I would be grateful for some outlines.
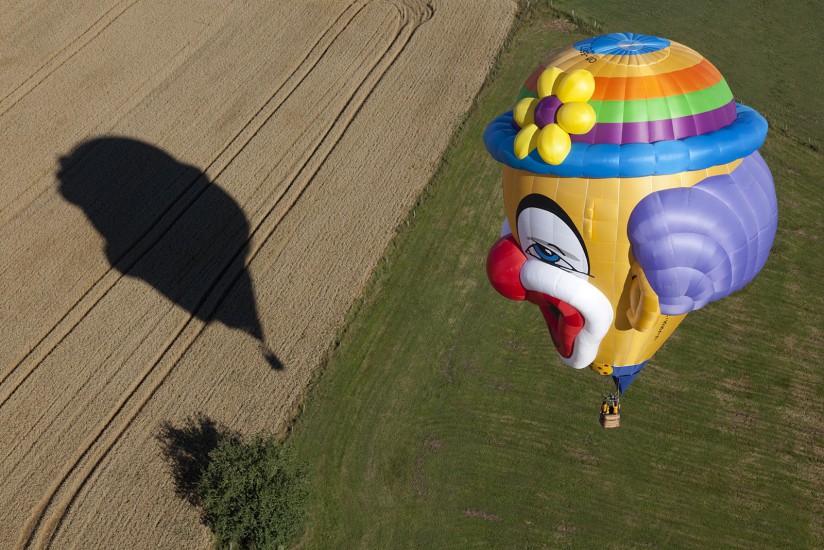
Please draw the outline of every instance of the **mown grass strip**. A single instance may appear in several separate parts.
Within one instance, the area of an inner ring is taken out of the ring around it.
[[[306,548],[627,547],[821,547],[824,539],[821,491],[824,487],[824,411],[817,403],[824,390],[821,369],[824,325],[820,245],[824,235],[823,156],[780,132],[771,132],[762,151],[776,179],[781,216],[772,258],[754,283],[729,298],[690,315],[625,396],[623,428],[609,432],[598,427],[596,409],[607,382],[593,373],[565,369],[555,355],[537,308],[508,301],[495,294],[486,281],[483,262],[503,217],[499,166],[486,154],[480,137],[487,122],[510,107],[519,86],[549,50],[572,43],[584,35],[559,32],[558,7],[533,7],[519,21],[491,79],[452,144],[439,172],[395,242],[347,326],[290,437],[299,457],[310,464],[313,488],[309,525],[303,544]],[[758,75],[727,71],[741,53],[714,48],[710,37],[730,24],[707,16],[716,4],[704,2],[690,8],[705,23],[679,26],[661,14],[655,33],[692,45],[720,67],[734,92],[754,89]],[[626,29],[639,15],[659,10],[657,2],[639,2],[625,18],[615,8],[604,31],[650,31],[652,20],[639,29]],[[738,15],[759,41],[758,12]],[[776,100],[767,93],[758,109],[774,112]],[[761,62],[771,64],[775,59],[768,51]]]

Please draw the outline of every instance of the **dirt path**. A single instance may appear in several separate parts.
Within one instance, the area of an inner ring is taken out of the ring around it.
[[[208,548],[211,540],[193,508],[174,496],[173,482],[153,436],[160,424],[200,413],[243,433],[282,429],[300,402],[313,372],[399,223],[431,175],[455,125],[480,86],[514,16],[514,2],[330,1],[137,0],[76,2],[64,10],[42,1],[0,8],[0,238],[0,315],[4,337],[0,352],[0,548]]]

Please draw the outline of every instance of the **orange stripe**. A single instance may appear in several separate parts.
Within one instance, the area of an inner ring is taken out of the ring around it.
[[[722,80],[722,74],[706,59],[702,59],[699,63],[691,67],[671,72],[648,76],[628,77],[618,77],[612,78],[595,76],[595,89],[592,100],[617,100],[622,101],[640,99],[648,99],[680,95],[701,90],[716,84]]]
[[[722,75],[705,57],[700,62],[690,67],[667,73],[646,76],[630,77],[607,77],[595,76],[595,89],[592,100],[621,100],[648,99],[678,95],[701,90],[716,84],[721,81]],[[546,67],[542,65],[534,70],[527,79],[524,86],[529,90],[537,93],[537,79]]]

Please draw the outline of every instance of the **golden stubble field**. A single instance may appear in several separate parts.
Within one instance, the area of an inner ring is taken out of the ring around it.
[[[154,438],[160,425],[200,413],[239,432],[280,431],[289,423],[348,309],[360,293],[394,232],[435,169],[454,128],[478,91],[515,15],[514,1],[220,0],[92,0],[64,3],[33,1],[0,5],[0,321],[0,548],[209,548],[210,536],[196,510],[175,496],[173,481]]]

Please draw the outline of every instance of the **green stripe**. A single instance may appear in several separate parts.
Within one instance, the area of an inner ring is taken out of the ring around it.
[[[537,98],[538,94],[530,90],[523,85],[516,99],[515,103],[518,103],[522,99],[526,97],[532,97]]]
[[[644,122],[669,119],[694,115],[719,108],[731,101],[733,96],[725,80],[723,79],[716,84],[705,89],[685,94],[642,100],[614,101],[590,101],[589,103],[595,110],[597,123],[617,123]]]
[[[589,101],[596,113],[596,119],[598,123],[643,122],[659,120],[665,120],[698,114],[722,107],[732,100],[733,96],[724,78],[718,83],[705,89],[685,94],[642,100],[611,100]],[[516,103],[525,97],[538,97],[537,93],[531,91],[524,86],[520,91],[516,99]]]

